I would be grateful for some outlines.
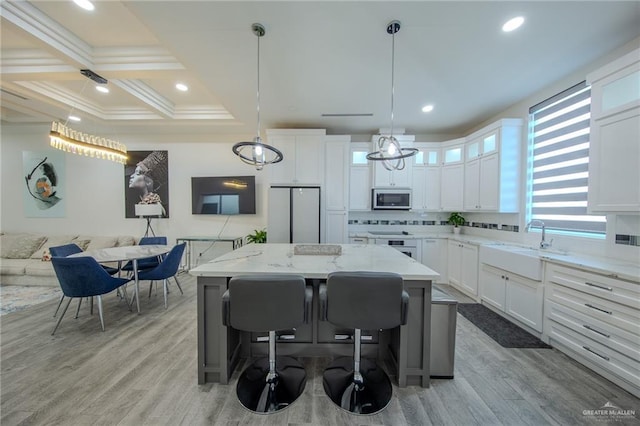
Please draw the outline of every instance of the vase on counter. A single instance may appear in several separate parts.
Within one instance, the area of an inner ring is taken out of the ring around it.
[[[461,230],[461,228],[457,226],[454,226],[453,229],[453,231],[455,235],[459,235]]]

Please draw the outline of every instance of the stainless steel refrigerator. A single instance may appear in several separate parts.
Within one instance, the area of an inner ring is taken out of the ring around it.
[[[271,186],[269,190],[267,230],[267,243],[320,243],[320,187],[298,186]]]

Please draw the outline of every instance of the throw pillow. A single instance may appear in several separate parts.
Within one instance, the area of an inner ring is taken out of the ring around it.
[[[88,240],[90,241],[86,250],[93,250],[98,249],[115,247],[117,243],[117,237],[88,236],[79,236],[77,240]],[[75,240],[72,242],[76,242]]]
[[[51,261],[51,255],[49,250],[47,249],[43,251],[41,259],[43,261]]]
[[[73,239],[77,237],[77,235],[55,235],[53,236],[48,236],[46,242],[43,244],[42,249],[48,249],[51,247],[55,247],[65,245],[74,242]],[[42,251],[38,250],[30,257],[33,259],[41,259],[42,255]]]
[[[15,242],[21,238],[30,235],[26,233],[11,233],[0,236],[0,257],[5,258],[9,251],[12,247]]]
[[[71,241],[71,243],[73,243],[77,245],[84,251],[86,251],[87,250],[89,246],[91,241],[86,239],[84,240],[76,240],[78,239]]]
[[[27,259],[31,257],[33,253],[37,251],[42,245],[47,238],[44,236],[39,236],[31,235],[29,236],[25,236],[17,240],[12,244],[7,253],[5,257],[8,259]]]

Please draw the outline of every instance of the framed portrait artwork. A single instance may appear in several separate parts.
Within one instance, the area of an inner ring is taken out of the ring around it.
[[[125,187],[125,218],[137,218],[136,211],[136,204],[160,204],[162,213],[161,217],[169,218],[168,167],[168,151],[127,151],[128,160],[124,167],[125,171],[124,181]]]
[[[65,184],[65,156],[64,152],[48,151],[23,151],[23,174],[24,178],[23,203],[25,217],[64,217],[66,208],[64,188]]]

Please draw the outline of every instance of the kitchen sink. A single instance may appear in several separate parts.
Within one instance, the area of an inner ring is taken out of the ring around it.
[[[480,246],[480,262],[492,266],[520,275],[533,280],[542,281],[542,261],[540,256],[544,251],[539,249],[503,244],[489,244]]]

